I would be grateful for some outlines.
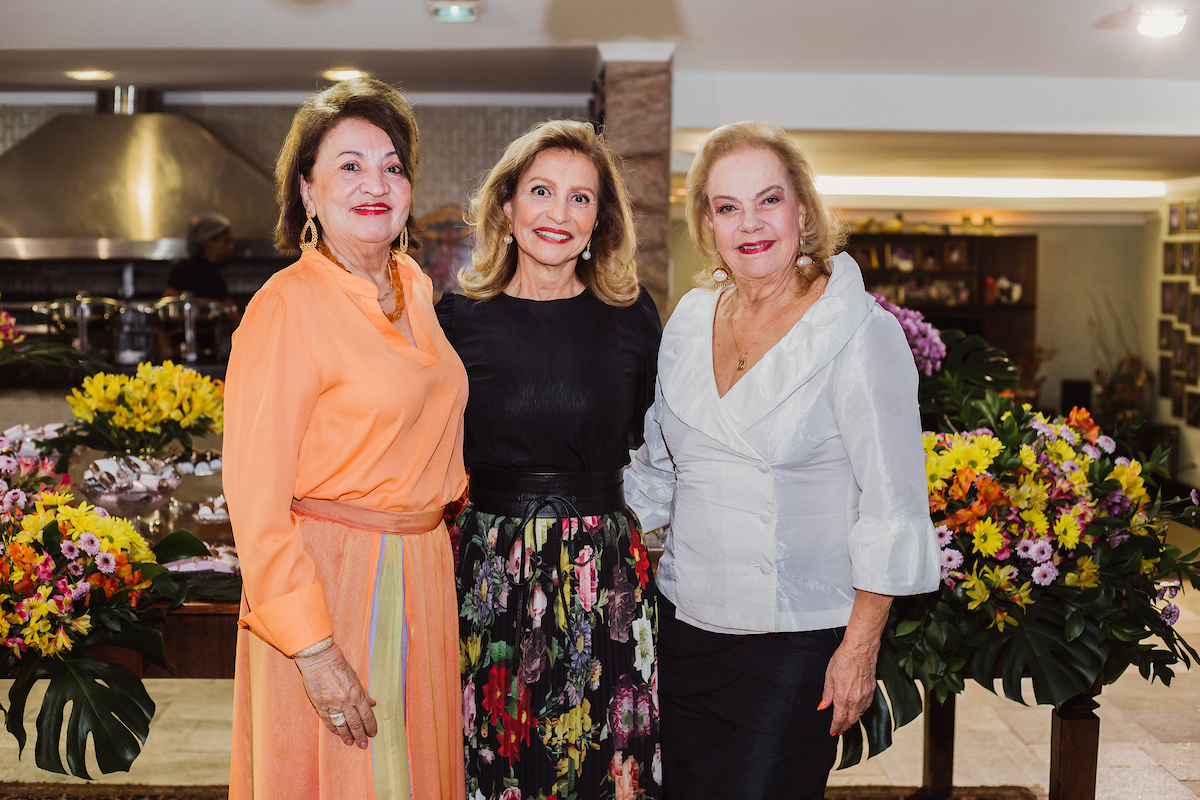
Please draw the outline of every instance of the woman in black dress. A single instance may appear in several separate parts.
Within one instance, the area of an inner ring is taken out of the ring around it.
[[[447,294],[436,306],[442,326],[466,366],[470,382],[464,448],[470,475],[469,503],[451,533],[457,540],[466,768],[469,800],[516,800],[660,797],[654,584],[639,525],[623,501],[622,470],[641,437],[642,419],[653,398],[661,324],[653,302],[637,283],[632,209],[609,147],[587,122],[554,121],[541,124],[511,144],[473,201],[475,236],[474,272],[459,276],[464,295]]]

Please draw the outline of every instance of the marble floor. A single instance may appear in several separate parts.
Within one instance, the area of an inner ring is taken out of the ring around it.
[[[1145,682],[1134,670],[1104,690],[1100,699],[1101,735],[1097,797],[1101,800],[1191,800],[1200,795],[1200,667],[1179,674],[1170,687]],[[184,680],[147,680],[147,686],[158,707],[147,745],[129,772],[99,777],[101,782],[156,784],[226,784],[232,710],[232,683],[228,681]],[[955,770],[955,785],[1026,785],[1045,798],[1049,771],[1050,711],[1046,708],[1028,708],[994,695],[972,682],[958,701]],[[834,773],[830,783],[918,785],[921,779],[921,720],[898,731],[890,750],[851,769]],[[19,759],[14,739],[0,731],[0,781],[78,781],[73,778],[42,772],[33,765],[32,733],[41,694],[35,693],[28,707],[26,726],[31,738],[23,758]],[[1200,645],[1200,593],[1193,591],[1179,597],[1182,614],[1177,627],[1192,644]],[[6,702],[8,682],[0,682],[0,702]]]

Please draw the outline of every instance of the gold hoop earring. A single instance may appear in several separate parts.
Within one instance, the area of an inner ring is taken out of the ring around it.
[[[728,268],[722,261],[712,270],[711,277],[717,289],[723,289],[732,283],[732,277]]]
[[[312,214],[306,211],[306,222],[302,229],[299,239],[299,247],[302,252],[307,252],[316,248],[319,242],[319,233]]]
[[[583,260],[587,261],[592,258],[592,254],[590,250],[591,241],[590,238],[583,252],[582,252],[580,256]]]
[[[402,256],[403,255],[407,255],[408,244],[409,242],[407,224],[402,230],[399,241],[398,248]]]

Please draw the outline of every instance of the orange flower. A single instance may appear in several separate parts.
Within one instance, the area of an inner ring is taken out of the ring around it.
[[[1094,445],[1098,439],[1100,432],[1099,426],[1095,423],[1087,410],[1077,407],[1073,407],[1067,419],[1067,424],[1071,427],[1081,431],[1083,438]]]

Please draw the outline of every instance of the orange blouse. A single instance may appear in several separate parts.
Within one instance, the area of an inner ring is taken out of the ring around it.
[[[442,332],[432,308],[432,284],[410,257],[400,257],[400,272],[416,348],[384,317],[374,283],[344,271],[313,250],[268,280],[249,303],[235,337],[227,371],[224,446],[224,489],[240,560],[249,613],[239,622],[288,656],[333,634],[325,599],[291,511],[291,499],[307,497],[345,501],[384,511],[420,511],[438,508],[459,497],[467,485],[462,459],[463,417],[468,385],[464,367]]]

